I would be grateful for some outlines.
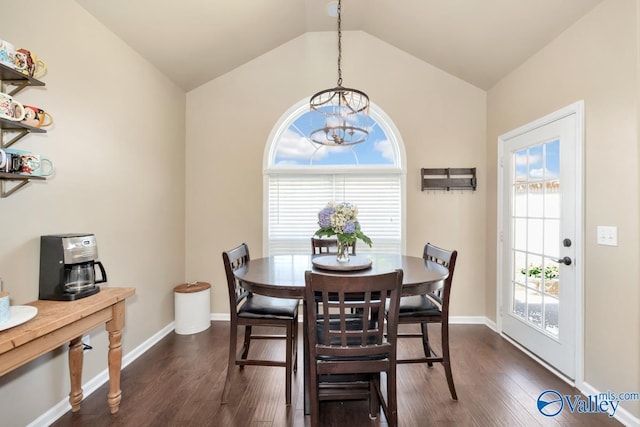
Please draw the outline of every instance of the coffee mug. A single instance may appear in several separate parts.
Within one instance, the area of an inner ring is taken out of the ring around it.
[[[16,52],[14,46],[9,42],[5,40],[0,40],[0,63],[6,66],[12,68],[16,68],[14,63],[15,59],[15,54]]]
[[[51,115],[40,108],[34,106],[24,105],[25,112],[25,116],[22,123],[30,126],[39,128],[49,126],[53,124],[53,119]]]
[[[41,59],[37,58],[35,54],[24,48],[21,48],[16,50],[15,68],[20,71],[24,74],[34,77],[38,77],[43,75],[46,71],[46,63]],[[18,63],[22,63],[24,60],[25,68],[18,68]]]
[[[24,119],[25,115],[25,110],[23,105],[17,101],[13,99],[10,95],[0,92],[0,117],[6,119],[14,121],[20,121]]]
[[[23,73],[24,74],[28,75],[29,70],[28,65],[28,58],[26,54],[16,51],[14,58],[14,69]]]
[[[19,160],[19,168],[17,172],[27,175],[46,177],[51,176],[55,170],[55,165],[51,160],[43,156],[25,151],[10,149],[4,150],[15,155]]]
[[[0,291],[0,323],[7,321],[10,317],[10,302],[9,293],[7,292]]]
[[[21,166],[20,163],[20,158],[15,154],[7,151],[3,149],[0,149],[0,172],[9,173],[18,172]]]
[[[0,149],[0,172],[4,171],[5,168],[8,164],[8,157],[6,152],[2,149]]]

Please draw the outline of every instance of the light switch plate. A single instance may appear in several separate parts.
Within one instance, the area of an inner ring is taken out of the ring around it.
[[[616,246],[618,245],[618,235],[616,226],[597,226],[597,244],[601,245]]]

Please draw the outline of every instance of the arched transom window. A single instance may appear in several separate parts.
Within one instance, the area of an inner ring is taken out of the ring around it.
[[[310,252],[310,238],[318,228],[316,215],[329,201],[354,203],[359,209],[358,217],[363,232],[373,240],[373,246],[369,249],[362,241],[357,244],[357,253],[366,253],[370,251],[399,253],[404,252],[404,223],[405,189],[404,152],[399,133],[390,119],[372,103],[370,114],[372,119],[367,141],[350,147],[331,147],[313,143],[308,137],[314,119],[305,98],[284,114],[271,132],[265,153],[264,194],[265,216],[264,220],[265,240],[264,251],[266,255]]]

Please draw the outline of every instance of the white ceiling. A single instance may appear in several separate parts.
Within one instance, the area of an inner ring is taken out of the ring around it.
[[[362,30],[482,89],[489,89],[502,78],[583,16],[602,0],[342,0],[342,30]],[[336,18],[326,14],[327,0],[75,0],[79,4],[186,91],[197,87],[306,32],[337,30]]]

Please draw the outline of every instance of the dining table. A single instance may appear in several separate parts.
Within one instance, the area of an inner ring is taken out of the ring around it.
[[[309,365],[306,320],[305,281],[305,272],[309,270],[318,273],[351,276],[367,276],[385,273],[399,269],[403,270],[402,296],[407,296],[423,294],[436,290],[441,287],[449,273],[447,268],[434,262],[418,257],[406,255],[385,253],[366,253],[355,256],[351,254],[349,263],[336,264],[326,255],[296,254],[276,255],[267,257],[251,259],[234,272],[235,277],[242,282],[244,288],[253,293],[280,298],[294,298],[303,300],[303,315],[304,407],[305,415],[309,414]]]

